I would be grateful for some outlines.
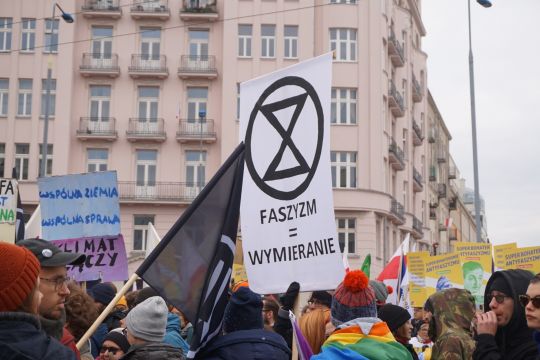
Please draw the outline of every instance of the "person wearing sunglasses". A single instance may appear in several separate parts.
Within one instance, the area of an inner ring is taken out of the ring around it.
[[[537,344],[539,352],[540,354],[540,272],[531,279],[525,295],[520,295],[520,303],[524,306],[527,323],[528,327],[534,330],[534,338]],[[538,355],[537,360],[540,360],[540,355]]]
[[[477,345],[473,356],[473,360],[489,360],[493,359],[516,360],[536,359],[538,353],[537,348],[532,336],[532,330],[527,327],[524,308],[519,302],[519,294],[524,294],[533,276],[529,271],[517,269],[515,270],[507,270],[494,272],[487,283],[484,298],[484,305],[485,313],[477,315],[477,334],[475,338]]]
[[[107,334],[104,340],[100,350],[99,355],[95,360],[118,360],[123,357],[125,353],[127,353],[130,347],[130,343],[128,341],[126,336],[121,329],[114,329]]]

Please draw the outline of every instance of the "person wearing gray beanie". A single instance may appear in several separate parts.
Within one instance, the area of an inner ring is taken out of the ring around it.
[[[126,336],[131,346],[128,352],[124,355],[123,360],[136,360],[143,359],[147,360],[162,359],[185,359],[184,352],[180,349],[164,343],[163,341],[166,331],[168,308],[164,299],[159,296],[153,296],[140,303],[129,312],[125,319],[127,332]]]

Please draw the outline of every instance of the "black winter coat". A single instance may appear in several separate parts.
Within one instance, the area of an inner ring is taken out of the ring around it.
[[[167,359],[176,360],[185,360],[185,356],[182,350],[174,347],[170,345],[162,343],[149,343],[142,345],[132,345],[128,351],[120,360],[163,360]]]
[[[76,356],[74,352],[63,345],[57,340],[48,336],[40,330],[40,324],[37,317],[28,313],[16,312],[0,312],[0,359],[5,360],[25,360],[32,359],[55,360],[76,360]]]
[[[196,360],[220,360],[239,359],[262,360],[289,360],[291,353],[284,340],[281,336],[273,332],[260,329],[255,329],[251,330],[242,330],[233,332],[219,337],[215,339],[196,355]]]

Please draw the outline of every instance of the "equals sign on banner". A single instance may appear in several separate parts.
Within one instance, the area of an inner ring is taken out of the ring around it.
[[[289,231],[289,237],[296,237],[297,235],[297,228],[290,228]]]

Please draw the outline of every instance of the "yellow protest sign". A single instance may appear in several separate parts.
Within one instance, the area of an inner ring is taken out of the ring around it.
[[[0,179],[0,241],[14,243],[15,239],[16,216],[17,210],[17,204],[18,184],[16,179]]]
[[[507,250],[515,249],[517,248],[517,244],[515,242],[513,243],[504,244],[493,246],[494,261],[495,267],[496,270],[500,270],[504,269],[504,252]]]
[[[492,273],[492,267],[491,244],[482,243],[458,242],[455,246],[455,250],[458,254],[460,258],[460,262],[462,269],[464,289],[469,290],[475,298],[476,304],[480,305],[484,304],[484,297],[485,287]]]
[[[506,250],[502,252],[504,260],[503,269],[520,269],[527,270],[535,274],[540,272],[540,245],[535,247],[530,247],[511,249]]]
[[[449,253],[430,257],[425,259],[425,268],[426,296],[428,297],[435,292],[452,287],[461,288],[463,287],[463,279],[459,256],[457,253]]]
[[[244,281],[247,281],[247,276],[245,268],[243,264],[238,264],[234,263],[233,265],[233,269],[232,278],[234,284]]]
[[[412,307],[422,307],[427,299],[425,287],[425,261],[429,256],[429,252],[425,251],[423,252],[409,252],[407,255],[407,264],[410,278],[409,279],[409,294],[410,302]]]

